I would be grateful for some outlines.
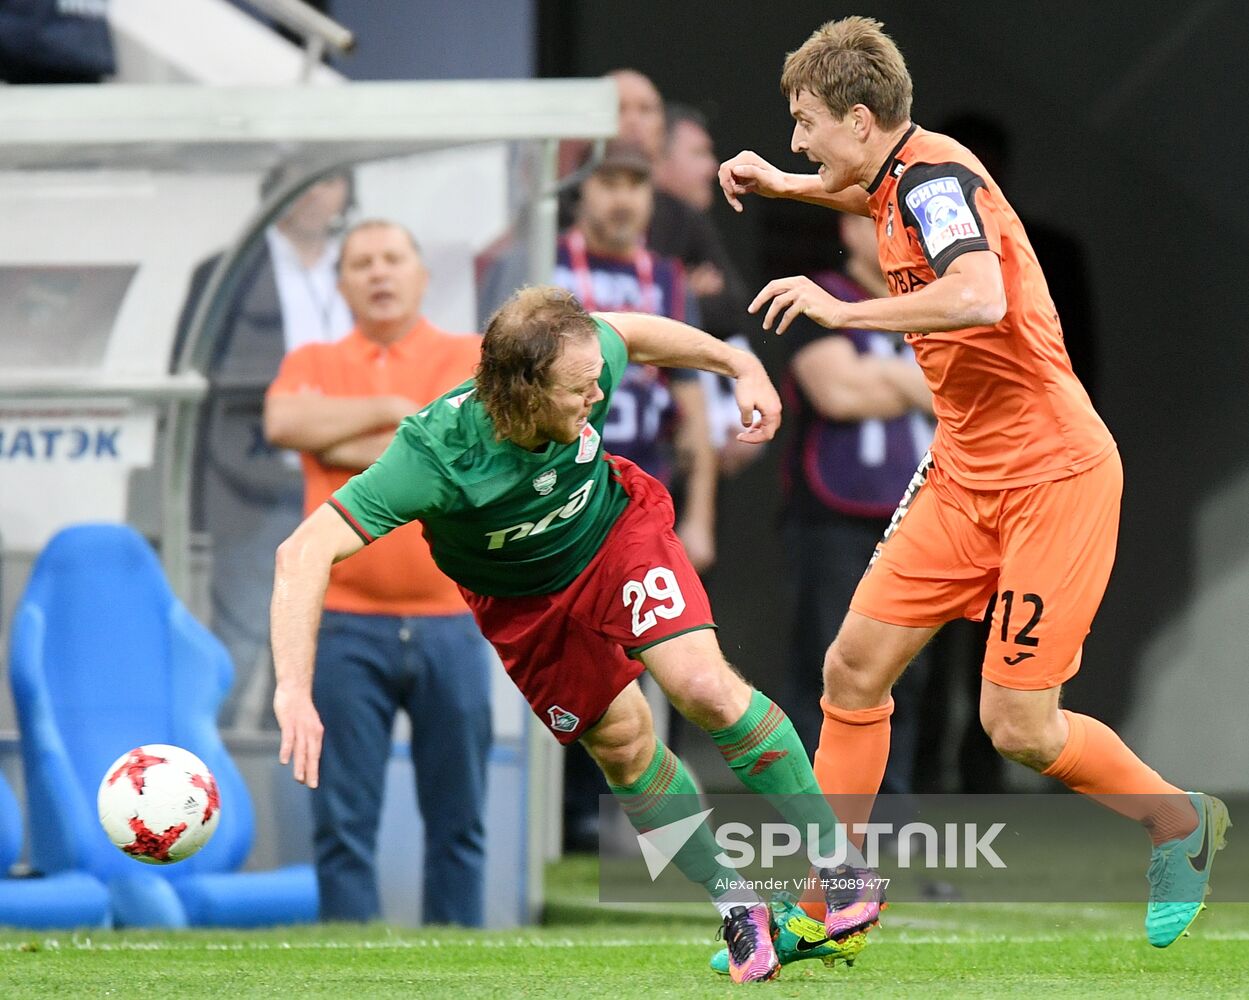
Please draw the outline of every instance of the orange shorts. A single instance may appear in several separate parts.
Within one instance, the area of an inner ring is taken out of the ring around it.
[[[981,620],[990,615],[992,623],[982,673],[989,681],[1012,689],[1037,690],[1058,686],[1077,672],[1083,643],[1102,598],[1114,562],[1122,486],[1122,466],[1116,450],[1095,467],[1065,479],[999,491],[972,491],[953,481],[938,464],[920,467],[855,593],[850,609],[878,621],[912,627],[937,626],[959,617]]]

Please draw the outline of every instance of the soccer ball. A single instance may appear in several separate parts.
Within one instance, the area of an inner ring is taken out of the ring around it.
[[[117,759],[103,776],[97,795],[98,816],[105,832],[116,847],[137,860],[149,864],[172,864],[193,855],[207,843],[220,822],[220,798],[215,778],[199,757],[177,746],[153,744],[137,747]]]

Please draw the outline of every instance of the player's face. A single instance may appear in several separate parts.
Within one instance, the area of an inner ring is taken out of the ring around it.
[[[378,225],[355,230],[343,246],[339,277],[339,288],[357,323],[367,336],[372,328],[404,326],[416,322],[429,276],[420,257],[404,230],[394,226]]]
[[[550,372],[550,386],[537,429],[542,438],[564,444],[573,443],[587,423],[593,406],[605,397],[598,383],[604,363],[598,338],[593,335],[567,342]]]
[[[841,190],[857,182],[863,147],[854,133],[855,120],[853,110],[842,119],[835,118],[822,101],[804,90],[790,98],[790,112],[795,121],[791,144],[792,150],[819,164],[819,174],[824,190],[832,192]]]
[[[653,193],[650,181],[628,170],[600,170],[586,179],[583,184],[578,212],[579,223],[596,248],[611,253],[627,254],[633,252],[644,240],[653,209]]]
[[[676,124],[663,161],[664,186],[674,195],[700,211],[707,211],[713,203],[713,186],[718,170],[718,161],[715,155],[711,136],[697,124],[683,119]]]

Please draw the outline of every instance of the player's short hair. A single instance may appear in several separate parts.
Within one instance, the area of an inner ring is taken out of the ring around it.
[[[597,327],[589,314],[570,292],[550,286],[528,286],[514,293],[491,317],[483,337],[480,362],[476,372],[477,396],[494,424],[496,438],[525,438],[533,435],[550,386],[550,373],[566,342],[597,336]]]
[[[870,109],[884,128],[894,128],[910,119],[912,98],[912,82],[903,57],[894,41],[884,33],[881,21],[861,16],[853,16],[826,23],[816,30],[799,49],[787,55],[781,78],[781,90],[788,100],[804,90],[821,100],[835,118],[842,119],[856,103]]]

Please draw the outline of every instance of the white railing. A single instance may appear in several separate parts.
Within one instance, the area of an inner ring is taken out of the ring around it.
[[[327,47],[340,53],[346,53],[354,47],[355,39],[351,31],[301,0],[250,0],[251,4],[285,28],[304,40],[305,58],[304,78],[310,77],[313,68],[321,61]]]

